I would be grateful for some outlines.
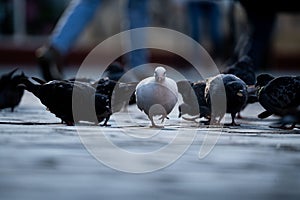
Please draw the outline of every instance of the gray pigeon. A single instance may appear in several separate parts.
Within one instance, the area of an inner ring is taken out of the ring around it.
[[[179,106],[179,117],[183,116],[182,117],[183,119],[190,120],[196,120],[194,119],[205,117],[203,118],[209,119],[210,117],[210,108],[207,103],[205,98],[205,94],[206,82],[204,81],[200,81],[192,83],[193,82],[182,80],[184,81],[178,81],[177,84],[179,93],[181,94],[183,99],[183,103]],[[191,116],[197,116],[191,119],[183,117],[184,114],[187,114]]]
[[[247,102],[248,96],[246,83],[242,80],[234,75],[230,74],[219,74],[219,75],[212,77],[207,80],[205,92],[205,97],[207,102],[210,107],[211,105],[211,98],[216,98],[221,100],[226,98],[226,112],[231,114],[232,121],[229,125],[233,126],[237,126],[234,120],[237,113],[241,111],[244,107]],[[214,116],[211,116],[211,120],[213,120],[213,123],[220,123],[225,114],[221,109],[216,108],[216,113],[214,113]],[[225,89],[226,94],[222,94],[222,87],[220,84],[220,79],[223,82]],[[217,122],[216,118],[219,118]],[[218,106],[217,104],[213,106]]]
[[[136,90],[136,103],[138,107],[141,111],[144,111],[150,120],[152,125],[151,127],[156,127],[160,128],[162,126],[157,126],[154,122],[153,117],[157,115],[161,115],[162,123],[166,117],[168,119],[167,115],[172,111],[177,102],[178,98],[178,91],[177,86],[175,81],[167,77],[166,76],[166,69],[160,66],[155,69],[153,77],[149,77],[144,79],[137,85]]]
[[[262,74],[257,77],[257,82],[255,86],[257,87],[257,94],[259,103],[267,110],[257,116],[260,118],[264,118],[268,117],[273,114],[280,116],[284,116],[288,115],[292,112],[295,111],[300,104],[300,76],[284,76],[275,78],[267,74]]]
[[[93,84],[91,85],[96,89],[96,93],[108,96],[109,98],[110,104],[110,108],[111,108],[113,113],[118,112],[125,106],[132,103],[133,98],[135,100],[134,92],[138,82],[135,82],[125,83],[109,79],[110,78],[106,77],[100,79]]]

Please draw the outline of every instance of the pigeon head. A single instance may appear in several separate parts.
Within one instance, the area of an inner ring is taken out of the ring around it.
[[[160,66],[156,68],[154,72],[154,76],[156,81],[161,82],[164,80],[165,80],[166,74],[166,69],[163,67]]]
[[[11,79],[13,75],[18,69],[19,68],[16,68],[14,69],[8,73],[2,76],[8,79]]]
[[[276,77],[274,77],[268,74],[260,74],[257,78],[257,80],[255,86],[255,87],[259,87],[260,88],[266,85],[272,80]]]
[[[18,84],[22,83],[23,80],[27,78],[28,78],[24,73],[23,71],[22,73],[17,75],[12,78],[12,82],[16,85],[18,85]]]
[[[236,98],[242,97],[244,97],[242,98],[247,97],[247,90],[240,82],[234,81],[232,82],[227,84],[226,87],[226,92],[227,94],[231,94],[232,96],[236,96]]]
[[[13,75],[18,69],[17,68],[8,73],[1,76],[0,79],[0,86],[3,86],[11,82]]]

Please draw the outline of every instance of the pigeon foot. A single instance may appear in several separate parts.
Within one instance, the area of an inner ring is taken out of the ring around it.
[[[273,128],[277,128],[285,130],[293,130],[295,128],[295,124],[289,125],[291,126],[287,126],[284,124],[277,124],[279,125],[274,124],[276,125],[271,125],[268,127]]]

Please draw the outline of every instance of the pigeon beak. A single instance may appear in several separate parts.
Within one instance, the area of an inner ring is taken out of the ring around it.
[[[242,92],[244,91],[240,90],[237,94],[237,96],[242,97],[244,96]]]

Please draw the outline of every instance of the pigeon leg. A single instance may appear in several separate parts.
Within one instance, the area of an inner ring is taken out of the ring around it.
[[[236,114],[237,113],[231,113],[232,122],[230,123],[224,124],[227,126],[241,126],[239,124],[235,123],[235,119],[234,121]]]
[[[153,116],[148,116],[149,120],[151,121],[151,125],[150,128],[163,128],[163,126],[159,126],[154,123]]]
[[[282,124],[278,125],[274,124],[276,125],[271,125],[268,127],[273,128],[277,128],[285,130],[291,130],[295,128],[296,126],[296,124],[294,123],[290,126],[286,126],[286,124]]]
[[[244,117],[242,117],[240,112],[238,112],[237,117],[238,119],[242,119]]]
[[[68,126],[74,126],[74,122],[72,121],[67,120],[65,121],[67,125]]]
[[[14,107],[11,107],[11,112],[14,112]]]
[[[165,115],[163,115],[158,119],[163,121],[160,122],[163,123],[166,117],[167,120],[168,118],[169,120],[169,117]]]
[[[158,119],[162,121],[160,122],[163,123],[165,118],[165,116],[163,115]]]
[[[215,125],[220,125],[221,121],[224,117],[224,114],[222,117],[221,115],[217,121],[217,124]]]
[[[221,124],[220,123],[222,119],[221,117],[217,120],[217,124]]]
[[[214,117],[211,117],[211,120],[209,122],[210,125],[219,125],[219,124],[218,120]]]
[[[99,126],[112,126],[109,124],[107,124],[110,118],[110,116],[105,118],[105,122],[101,125]]]

